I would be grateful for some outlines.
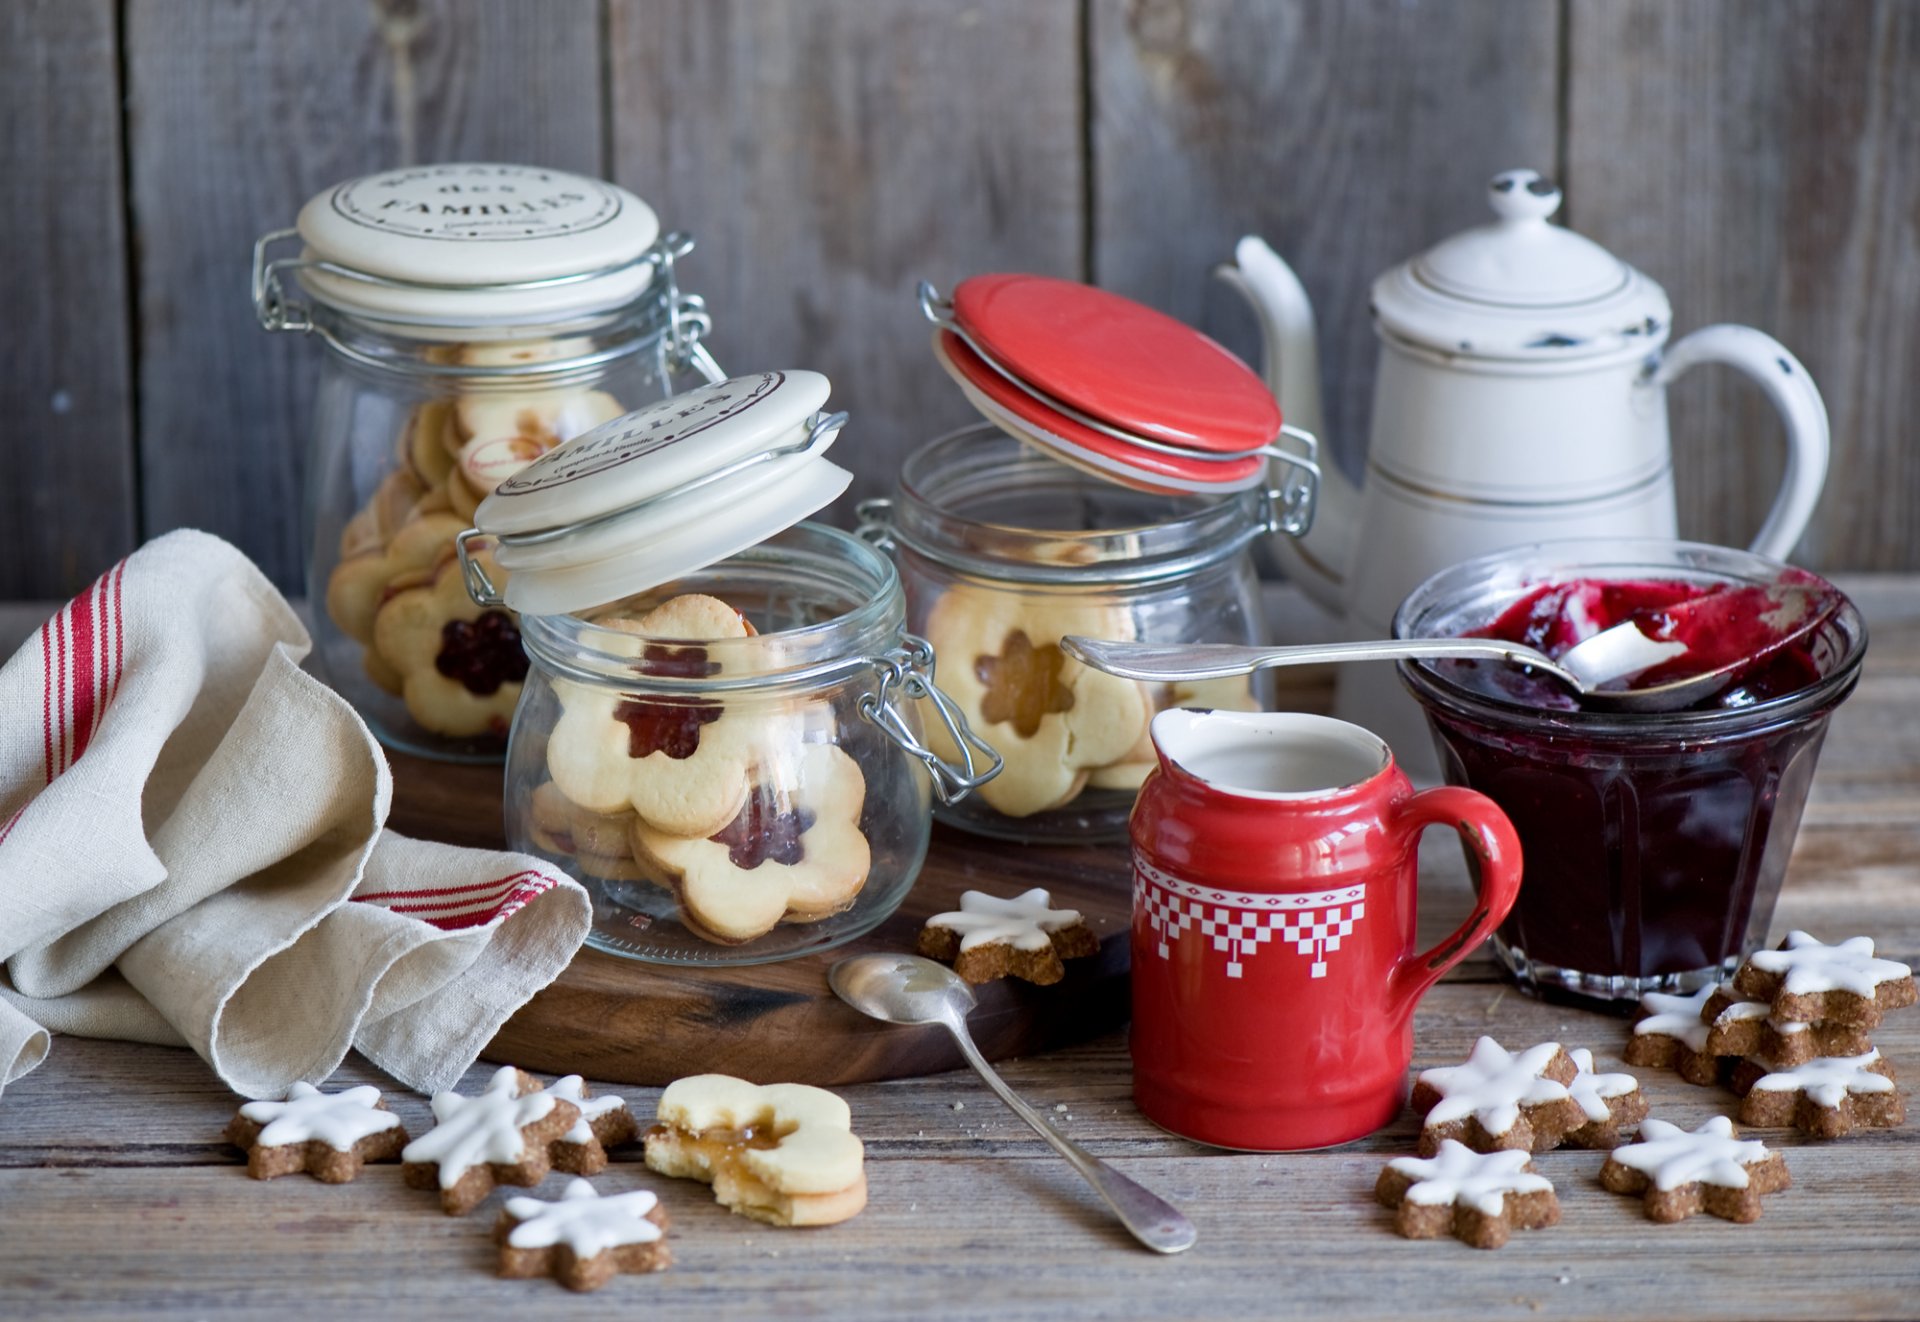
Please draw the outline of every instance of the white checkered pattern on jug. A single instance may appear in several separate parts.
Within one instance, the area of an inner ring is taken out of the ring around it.
[[[1243,976],[1245,963],[1265,945],[1276,940],[1311,958],[1309,977],[1325,978],[1328,954],[1337,951],[1364,915],[1364,884],[1330,891],[1275,895],[1225,891],[1197,885],[1172,876],[1135,857],[1135,897],[1157,938],[1157,955],[1170,959],[1170,945],[1194,928],[1212,949],[1227,954],[1226,974],[1235,979]]]

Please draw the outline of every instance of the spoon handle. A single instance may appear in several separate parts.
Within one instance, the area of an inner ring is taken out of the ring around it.
[[[1130,1233],[1144,1246],[1164,1254],[1178,1253],[1194,1246],[1198,1230],[1176,1208],[1088,1153],[1060,1133],[1014,1093],[980,1053],[963,1026],[949,1021],[947,1026],[970,1065],[1006,1105],[1038,1133],[1090,1183]]]
[[[1086,665],[1123,678],[1149,682],[1192,682],[1243,675],[1262,668],[1292,665],[1403,659],[1482,659],[1535,667],[1584,692],[1580,683],[1569,671],[1533,648],[1500,640],[1479,638],[1403,639],[1274,647],[1200,643],[1162,644],[1134,640],[1115,641],[1070,634],[1061,641],[1062,650]]]

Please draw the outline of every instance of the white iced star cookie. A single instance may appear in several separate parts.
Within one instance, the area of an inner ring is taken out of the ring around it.
[[[1644,1122],[1636,1142],[1612,1150],[1600,1172],[1602,1186],[1616,1193],[1643,1195],[1648,1218],[1673,1223],[1701,1211],[1732,1221],[1751,1222],[1761,1215],[1760,1195],[1787,1187],[1790,1181],[1784,1159],[1755,1140],[1740,1140],[1731,1119],[1717,1115],[1692,1132],[1653,1118]]]
[[[1623,1072],[1595,1072],[1591,1050],[1576,1047],[1567,1053],[1576,1067],[1576,1073],[1567,1086],[1570,1096],[1581,1108],[1587,1122],[1565,1134],[1565,1141],[1579,1147],[1592,1149],[1613,1148],[1621,1142],[1621,1131],[1644,1120],[1649,1105],[1635,1077]]]
[[[1874,1048],[1849,1057],[1819,1057],[1789,1068],[1760,1056],[1743,1062],[1734,1075],[1734,1088],[1745,1094],[1740,1114],[1742,1123],[1765,1127],[1791,1126],[1821,1138],[1843,1137],[1859,1127],[1890,1127],[1904,1122],[1904,1105],[1895,1084],[1892,1068]]]
[[[600,1288],[617,1273],[646,1273],[665,1269],[672,1259],[664,1238],[667,1220],[655,1194],[644,1189],[602,1197],[587,1180],[575,1178],[555,1202],[523,1196],[508,1199],[496,1229],[500,1276],[512,1279],[551,1275],[571,1290],[584,1291]]]
[[[959,909],[929,917],[919,937],[918,953],[952,965],[963,980],[978,984],[1009,975],[1042,985],[1058,982],[1064,975],[1063,959],[1096,955],[1099,944],[1077,910],[1053,908],[1049,891],[1038,887],[1008,899],[973,890],[962,892]]]
[[[366,1161],[392,1160],[409,1140],[398,1118],[385,1108],[377,1088],[364,1085],[329,1095],[304,1082],[295,1082],[284,1101],[252,1101],[243,1105],[227,1130],[228,1141],[248,1151],[248,1175],[260,1180],[303,1171],[328,1184],[352,1181]]]
[[[1509,1150],[1480,1154],[1448,1138],[1432,1159],[1400,1158],[1389,1162],[1376,1183],[1376,1200],[1396,1211],[1395,1226],[1407,1238],[1435,1238],[1448,1233],[1477,1248],[1498,1248],[1506,1242],[1513,1228],[1535,1229],[1558,1223],[1559,1207],[1551,1182],[1532,1170],[1529,1153]]]
[[[1477,1151],[1508,1149],[1547,1151],[1557,1146],[1568,1133],[1589,1123],[1589,1117],[1567,1090],[1578,1068],[1558,1043],[1542,1043],[1512,1054],[1491,1037],[1481,1036],[1463,1065],[1428,1069],[1418,1075],[1411,1099],[1414,1109],[1426,1117],[1418,1148],[1423,1156],[1434,1156],[1443,1140],[1454,1139]]]
[[[461,1216],[483,1201],[497,1182],[530,1187],[540,1182],[551,1168],[551,1144],[568,1132],[579,1117],[579,1108],[572,1102],[543,1090],[535,1079],[509,1065],[498,1070],[480,1095],[470,1097],[449,1091],[436,1094],[430,1103],[437,1122],[436,1127],[407,1145],[402,1153],[404,1180],[410,1188],[439,1190],[444,1212]]]
[[[1803,931],[1790,931],[1778,949],[1754,952],[1736,974],[1734,984],[1741,994],[1769,1004],[1773,1018],[1802,1022],[1836,1022],[1868,1029],[1876,1027],[1887,1010],[1913,1005],[1920,996],[1909,966],[1874,956],[1874,940],[1860,935],[1829,946]]]
[[[638,1138],[638,1123],[622,1097],[613,1095],[593,1095],[581,1075],[574,1074],[557,1079],[546,1091],[550,1095],[573,1103],[579,1109],[579,1117],[568,1131],[552,1144],[550,1155],[554,1169],[578,1175],[594,1175],[605,1169],[608,1163],[607,1150]]]

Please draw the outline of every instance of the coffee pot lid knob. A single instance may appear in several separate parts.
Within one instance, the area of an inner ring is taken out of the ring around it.
[[[1544,221],[1558,211],[1563,199],[1562,191],[1551,181],[1537,171],[1526,169],[1501,171],[1488,182],[1489,205],[1501,220],[1511,222]]]

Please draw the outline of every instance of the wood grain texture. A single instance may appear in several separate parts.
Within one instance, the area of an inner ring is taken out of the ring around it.
[[[1099,283],[1202,327],[1256,364],[1258,344],[1251,315],[1207,274],[1245,233],[1262,235],[1301,275],[1317,314],[1327,430],[1349,472],[1358,475],[1366,446],[1377,352],[1367,308],[1370,283],[1381,271],[1461,228],[1485,221],[1484,181],[1506,167],[1555,168],[1557,6],[1525,2],[1329,4],[1297,0],[1090,0],[1094,275]]]
[[[126,242],[118,90],[118,51],[113,0],[23,0],[0,7],[0,124],[0,175],[10,182],[0,194],[0,228],[7,257],[0,267],[0,362],[0,415],[10,420],[9,435],[0,448],[0,598],[70,595],[132,547],[135,533],[130,360],[127,338]]]
[[[704,295],[715,317],[711,346],[731,372],[802,365],[826,373],[835,384],[834,404],[853,414],[833,458],[856,474],[853,489],[837,508],[844,518],[854,500],[890,489],[903,455],[975,416],[935,363],[913,293],[921,278],[948,289],[960,277],[987,270],[1025,270],[1078,279],[1083,272],[1081,110],[1078,4],[1070,0],[636,0],[610,0],[614,177],[656,205],[669,225],[691,231],[701,246],[684,265],[684,284]]]
[[[1678,334],[1722,320],[1748,324],[1772,334],[1803,360],[1823,393],[1833,426],[1833,465],[1826,494],[1798,558],[1820,567],[1910,567],[1920,562],[1920,454],[1911,441],[1920,408],[1920,244],[1920,11],[1897,0],[1783,0],[1763,5],[1673,5],[1654,0],[1573,0],[1570,17],[1567,161],[1570,222],[1667,286]],[[1743,545],[1757,529],[1777,485],[1783,449],[1777,419],[1758,391],[1731,372],[1701,370],[1669,392],[1683,534]]]
[[[139,261],[140,444],[145,535],[194,525],[232,539],[282,586],[296,586],[304,559],[299,514],[320,343],[261,331],[247,299],[251,244],[264,232],[288,226],[308,196],[349,176],[417,161],[503,160],[600,173],[603,149],[597,11],[594,0],[542,3],[385,0],[380,4],[342,4],[327,0],[190,0],[127,6],[131,175]]]

